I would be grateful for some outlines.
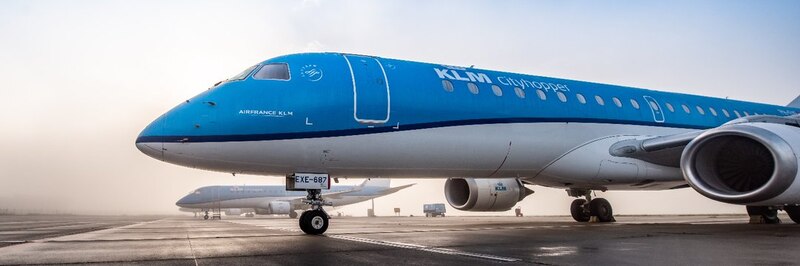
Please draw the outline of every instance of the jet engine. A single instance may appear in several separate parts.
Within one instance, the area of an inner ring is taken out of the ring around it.
[[[279,201],[271,201],[267,206],[267,208],[256,208],[255,210],[256,214],[264,215],[267,214],[289,214],[291,210],[290,204],[289,202]]]
[[[724,126],[707,131],[697,137],[686,146],[681,157],[681,168],[685,179],[693,188],[706,197],[726,203],[754,205],[779,205],[800,203],[800,178],[798,178],[798,154],[800,154],[800,128],[792,125],[769,123],[746,123]]]
[[[459,210],[470,211],[505,211],[509,210],[518,202],[522,200],[527,196],[534,192],[527,188],[517,178],[489,179],[465,178],[449,178],[445,184],[445,195],[448,202],[451,206]]]

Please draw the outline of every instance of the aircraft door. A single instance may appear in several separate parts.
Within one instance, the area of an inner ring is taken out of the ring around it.
[[[390,115],[390,88],[384,67],[377,58],[364,56],[350,55],[343,55],[351,71],[351,77],[353,86],[354,110],[354,118],[357,122],[365,124],[382,124],[388,122]]]
[[[660,123],[666,122],[665,121],[665,119],[664,115],[663,110],[656,100],[653,98],[649,96],[643,96],[643,97],[647,103],[647,104],[652,112],[653,116],[655,122]]]

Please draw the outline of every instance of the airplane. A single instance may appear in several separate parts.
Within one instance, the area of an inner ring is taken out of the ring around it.
[[[296,210],[304,210],[307,206],[302,202],[307,193],[300,191],[286,191],[283,186],[206,186],[194,190],[176,202],[181,209],[198,210],[205,213],[203,219],[208,219],[210,209],[241,209],[252,210],[257,214],[278,214],[287,215],[291,218],[297,218]],[[391,194],[414,185],[412,184],[395,187],[390,187],[390,179],[368,179],[356,186],[347,185],[335,186],[321,195],[331,202],[333,207],[337,207],[356,203]]]
[[[765,223],[778,223],[777,210],[786,211],[795,223],[800,221],[800,180],[797,176],[800,150],[800,97],[785,106],[651,90],[466,67],[427,63],[345,53],[306,53],[281,56],[265,60],[177,105],[144,128],[134,143],[138,149],[150,157],[173,164],[213,171],[275,176],[317,173],[331,177],[368,178],[446,178],[444,190],[447,202],[456,209],[468,211],[506,211],[533,192],[525,184],[566,189],[567,195],[576,198],[570,205],[571,216],[578,222],[614,222],[612,206],[605,198],[592,198],[592,191],[629,190],[666,190],[692,187],[696,192],[716,201],[747,206],[747,213]],[[313,189],[307,192],[312,209],[301,214],[298,225],[307,234],[323,234],[328,226],[327,214],[318,208],[325,202]]]

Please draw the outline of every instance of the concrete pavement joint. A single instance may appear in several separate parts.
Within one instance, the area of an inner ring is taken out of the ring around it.
[[[186,238],[189,245],[192,257],[193,261],[194,259],[195,266],[198,266],[197,258],[192,245],[191,240],[189,236],[189,232],[187,230],[186,234]]]

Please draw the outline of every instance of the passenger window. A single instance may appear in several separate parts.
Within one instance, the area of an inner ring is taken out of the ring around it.
[[[557,94],[557,96],[561,102],[566,102],[567,100],[567,99],[566,95],[562,92],[558,91]]]
[[[578,93],[577,95],[576,93],[576,96],[578,100],[581,104],[586,104],[586,99],[582,94]]]
[[[630,101],[632,106],[636,109],[639,109],[640,107],[639,103],[636,100],[632,99]]]
[[[709,111],[713,116],[717,116],[718,115],[715,109],[711,107],[709,107]]]
[[[288,64],[284,63],[274,63],[270,64],[266,64],[261,67],[253,76],[254,79],[259,80],[289,80],[290,78]]]
[[[722,112],[724,116],[729,118],[730,116],[729,112],[725,109],[722,109]]]
[[[674,111],[675,111],[673,106],[669,103],[666,103],[666,105],[669,111],[674,113]]]
[[[604,106],[604,101],[602,97],[598,95],[596,95],[595,98],[596,101],[599,105]]]
[[[738,117],[736,118],[741,118],[741,117],[740,113],[736,110],[734,110],[734,114]]]
[[[746,111],[742,112],[746,115],[744,116],[750,116],[750,114]]]
[[[515,87],[514,90],[515,90],[515,94],[516,94],[518,98],[524,99],[525,98],[525,94],[524,90],[523,90],[520,88],[519,87]]]
[[[660,108],[659,107],[655,102],[649,102],[651,108],[656,111],[659,111]]]
[[[622,107],[622,103],[621,102],[617,97],[613,97],[612,99],[614,103],[616,106],[621,108]]]
[[[536,92],[539,98],[544,101],[545,100],[547,99],[546,94],[541,90],[536,90]]]
[[[477,94],[479,93],[479,89],[476,84],[470,82],[470,83],[466,84],[468,85],[468,90],[473,94]]]
[[[227,80],[230,81],[236,81],[245,79],[258,65],[255,65],[248,68],[242,72],[233,77]]]
[[[448,80],[442,80],[442,85],[445,91],[449,92],[453,92],[454,91],[454,87],[452,83]]]
[[[699,114],[704,115],[705,115],[705,112],[703,108],[699,106],[696,106],[696,110],[697,110]]]
[[[498,97],[503,95],[502,89],[498,86],[496,85],[492,85],[492,89],[494,94]]]
[[[691,112],[688,106],[684,104],[682,104],[682,109],[686,112],[684,113],[690,114]]]

